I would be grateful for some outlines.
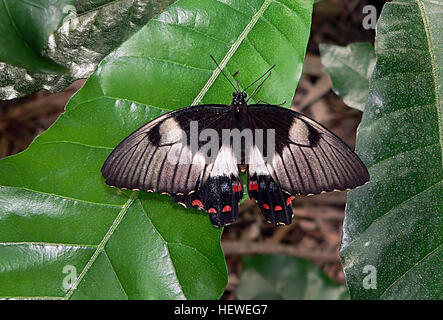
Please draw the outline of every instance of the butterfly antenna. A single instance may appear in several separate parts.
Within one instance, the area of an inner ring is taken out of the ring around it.
[[[264,80],[261,82],[259,86],[257,86],[257,87],[253,92],[248,98],[246,101],[247,102],[254,96],[263,85],[268,78],[269,78],[271,74],[270,70],[266,73],[268,73]]]
[[[238,91],[237,89],[230,79],[228,78],[220,67],[216,60],[215,59],[211,54],[210,56],[216,65],[217,67],[223,75],[231,85],[234,89],[234,90]]]
[[[265,73],[253,82],[244,89],[244,91],[245,91],[260,80],[269,73],[271,72],[271,70],[276,66],[275,64],[269,68]]]
[[[240,91],[240,87],[238,79],[236,78],[235,77],[238,75],[239,71],[236,71],[233,75],[232,74],[233,78],[235,78],[236,82],[237,87],[237,91]]]

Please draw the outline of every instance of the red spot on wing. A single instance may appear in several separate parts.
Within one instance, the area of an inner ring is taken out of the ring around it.
[[[249,190],[251,191],[255,191],[253,190],[259,191],[259,187],[257,183],[258,182],[252,181],[250,181],[249,184]]]
[[[232,187],[234,193],[236,193],[242,190],[242,185],[238,182],[236,182]]]
[[[208,211],[209,213],[213,213],[216,214],[217,212],[218,211],[214,208],[210,208]]]
[[[191,205],[194,206],[198,206],[199,208],[203,208],[203,205],[201,201],[197,199],[196,199],[192,201]]]
[[[288,197],[286,201],[286,204],[288,207],[295,198],[294,196],[289,196],[291,197]]]
[[[281,206],[275,206],[274,211],[282,211],[283,210]]]
[[[264,209],[269,210],[270,208],[268,204],[264,203],[263,206]]]
[[[232,211],[232,207],[228,205],[224,206],[224,207],[222,211],[223,212],[227,212],[230,211],[228,212]]]

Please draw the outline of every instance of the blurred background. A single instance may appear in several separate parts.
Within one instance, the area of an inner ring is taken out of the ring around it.
[[[339,250],[346,197],[346,192],[334,192],[310,197],[298,196],[293,202],[295,221],[289,226],[275,227],[264,222],[261,212],[252,200],[245,200],[240,209],[240,217],[237,223],[225,228],[222,237],[222,246],[226,256],[228,271],[228,284],[222,299],[289,298],[322,298],[327,299],[346,298],[345,280],[340,261]],[[375,30],[363,28],[362,22],[365,16],[363,9],[367,4],[375,6],[378,17],[385,1],[331,0],[315,1],[311,34],[306,56],[303,74],[293,99],[292,108],[309,116],[324,125],[344,140],[351,148],[355,148],[355,138],[356,130],[361,118],[361,112],[346,106],[341,99],[333,93],[330,78],[323,70],[319,55],[319,43],[337,44],[343,46],[353,42],[374,42]],[[43,90],[22,98],[6,101],[0,101],[0,159],[26,149],[35,137],[47,129],[64,111],[64,107],[71,96],[83,85],[85,80],[78,80],[61,92],[53,94]],[[287,287],[293,277],[298,277],[293,287]],[[321,292],[332,292],[329,296],[317,296]],[[301,286],[300,279],[306,280]]]

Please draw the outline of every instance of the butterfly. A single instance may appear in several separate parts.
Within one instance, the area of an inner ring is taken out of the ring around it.
[[[279,225],[289,225],[292,221],[293,215],[291,203],[296,195],[309,195],[338,190],[346,190],[365,184],[369,179],[368,170],[356,154],[338,137],[319,123],[297,112],[280,106],[261,103],[248,105],[247,102],[257,90],[247,100],[247,94],[233,85],[235,89],[231,105],[211,104],[191,106],[164,114],[139,128],[122,141],[110,154],[101,168],[106,184],[120,188],[149,191],[168,194],[174,201],[188,208],[193,208],[207,212],[213,225],[219,228],[233,223],[238,217],[239,204],[244,192],[241,171],[247,171],[247,190],[249,197],[255,199],[268,222]],[[270,75],[270,69],[265,74]]]

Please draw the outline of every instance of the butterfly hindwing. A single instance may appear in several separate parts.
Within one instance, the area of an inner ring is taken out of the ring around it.
[[[173,199],[177,202],[181,203],[187,207],[192,207],[196,209],[203,210],[209,213],[211,221],[215,227],[222,227],[233,223],[238,217],[238,208],[240,200],[243,196],[242,186],[238,168],[232,149],[230,145],[222,145],[217,155],[214,163],[209,165],[209,175],[196,191],[190,193],[185,195],[174,195]]]
[[[291,202],[293,198],[291,195],[281,189],[281,188],[271,175],[267,167],[261,151],[257,146],[253,145],[250,150],[249,156],[248,175],[248,195],[256,200],[267,221],[274,224],[282,224],[286,225],[292,223],[292,209]]]
[[[220,227],[233,223],[238,218],[238,208],[239,202],[243,195],[242,186],[235,154],[230,144],[222,144],[215,161],[209,177],[199,190],[199,194],[204,198],[205,210],[210,213],[211,220],[214,225]]]

